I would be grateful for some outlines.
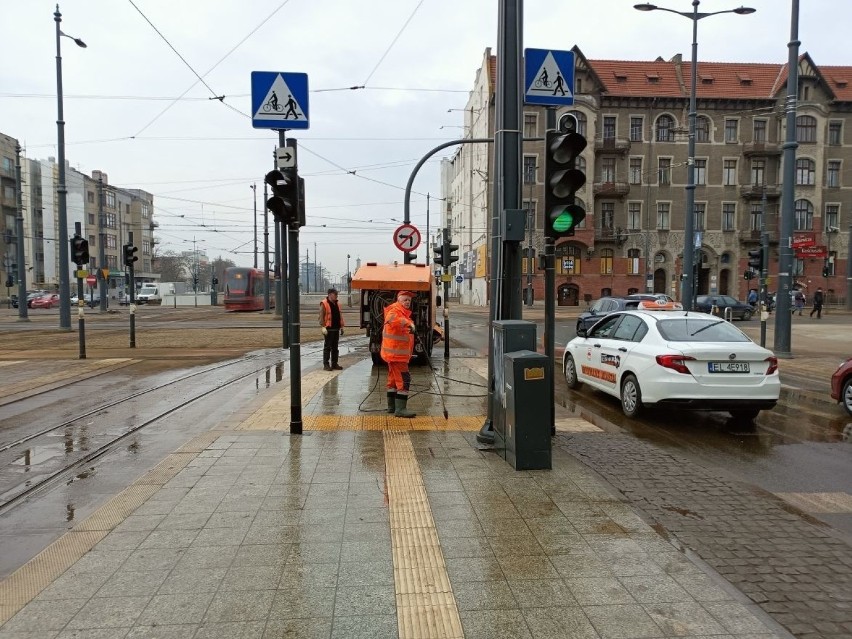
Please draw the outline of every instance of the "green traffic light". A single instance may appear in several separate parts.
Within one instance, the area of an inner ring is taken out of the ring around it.
[[[567,211],[563,211],[553,220],[552,227],[554,230],[561,233],[569,230],[573,228],[574,218],[572,214]]]

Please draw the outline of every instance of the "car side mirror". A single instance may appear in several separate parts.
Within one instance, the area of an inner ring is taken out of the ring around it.
[[[581,328],[577,329],[576,334],[579,337],[583,337],[583,338],[587,337],[587,329],[585,328]]]

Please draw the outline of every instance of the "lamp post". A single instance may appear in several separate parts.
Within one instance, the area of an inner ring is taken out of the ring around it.
[[[351,286],[350,261],[350,254],[347,254],[347,267],[346,271],[347,285],[348,307],[352,307]]]
[[[742,7],[712,12],[698,12],[700,0],[692,0],[693,11],[689,12],[660,7],[650,3],[635,4],[634,8],[640,11],[650,11],[659,10],[677,14],[692,20],[693,26],[693,34],[691,64],[691,82],[688,119],[689,119],[686,198],[684,229],[683,272],[681,299],[687,309],[694,308],[695,290],[695,249],[694,240],[695,230],[694,226],[695,174],[695,146],[697,71],[697,29],[698,21],[709,16],[727,13],[734,13],[740,15],[746,15],[756,12],[754,8]]]
[[[254,268],[257,269],[258,267],[258,247],[257,224],[257,198],[256,183],[251,185],[250,186],[254,195],[254,234],[253,238]]]
[[[57,86],[57,138],[58,174],[57,197],[58,202],[59,282],[60,308],[60,328],[70,330],[71,325],[69,277],[70,276],[69,265],[70,260],[69,251],[69,241],[67,225],[67,205],[66,198],[67,190],[65,180],[65,151],[63,98],[62,83],[61,37],[67,37],[75,42],[79,47],[83,48],[87,46],[81,39],[70,36],[62,32],[60,26],[62,17],[57,3],[54,18],[56,25],[56,64]]]

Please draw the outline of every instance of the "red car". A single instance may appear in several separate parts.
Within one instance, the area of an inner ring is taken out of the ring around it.
[[[849,358],[838,367],[832,376],[831,381],[831,397],[841,403],[847,412],[852,416],[852,358]]]
[[[31,304],[31,308],[44,308],[49,309],[55,306],[60,306],[60,296],[57,294],[49,294],[34,299]]]

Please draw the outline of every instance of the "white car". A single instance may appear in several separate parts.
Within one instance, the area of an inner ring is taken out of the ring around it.
[[[582,330],[566,347],[563,357],[563,370],[568,387],[574,389],[583,383],[620,399],[623,412],[629,417],[636,417],[645,406],[727,411],[736,419],[753,420],[761,410],[773,408],[780,397],[780,381],[776,358],[771,351],[757,345],[740,330],[722,319],[702,313],[677,310],[658,310],[660,306],[642,303],[639,309],[619,312],[605,317],[588,330]],[[675,309],[679,304],[663,305]]]

